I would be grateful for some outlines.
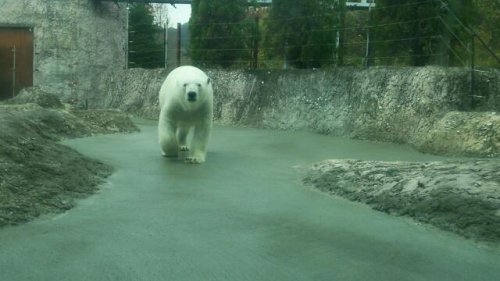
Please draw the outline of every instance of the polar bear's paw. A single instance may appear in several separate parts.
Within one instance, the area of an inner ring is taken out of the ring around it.
[[[180,146],[179,149],[181,152],[185,152],[189,151],[189,150],[188,146],[183,145],[185,146]]]
[[[178,156],[178,154],[166,154],[165,152],[161,152],[161,156],[163,157],[170,158],[177,158]]]
[[[191,156],[192,157],[186,157],[184,160],[185,163],[190,164],[200,164],[204,162],[204,160],[200,158]]]

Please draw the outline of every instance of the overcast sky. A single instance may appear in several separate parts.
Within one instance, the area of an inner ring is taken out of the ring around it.
[[[188,22],[191,14],[191,5],[187,4],[177,4],[175,9],[172,5],[167,5],[168,9],[169,19],[169,26],[176,27],[177,23],[181,23],[182,24]]]

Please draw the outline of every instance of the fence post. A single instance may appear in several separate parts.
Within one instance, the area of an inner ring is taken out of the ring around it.
[[[16,96],[15,95],[16,83],[16,60],[17,50],[15,44],[11,50],[13,54],[13,58],[12,75],[12,97]]]
[[[337,56],[336,63],[335,61],[336,66],[342,66],[344,63],[344,52],[343,48],[345,19],[345,14],[346,0],[337,0],[338,15],[337,18],[337,30],[336,51]]]
[[[177,51],[176,49],[177,55],[177,66],[181,66],[181,35],[182,37],[181,30],[181,24],[179,23],[177,23]]]
[[[164,68],[167,69],[168,65],[168,19],[167,21],[164,25],[164,61]]]
[[[128,2],[126,5],[126,36],[125,55],[125,69],[129,69],[129,31],[129,22],[130,8]]]
[[[471,36],[471,42],[470,53],[471,57],[470,58],[470,69],[471,67],[470,74],[470,93],[472,100],[472,105],[474,108],[475,104],[474,100],[475,98],[475,35],[472,31]]]
[[[368,68],[374,64],[373,59],[373,49],[372,36],[371,29],[370,31],[373,21],[372,10],[372,6],[371,3],[368,9],[368,20],[366,49],[365,62],[365,67]]]
[[[287,55],[288,49],[288,41],[285,41],[284,47],[283,58],[283,69],[288,69],[288,59]]]
[[[258,37],[259,29],[259,18],[260,17],[256,16],[255,17],[253,40],[253,53],[252,51],[253,59],[253,67],[254,69],[258,67],[258,63],[259,45],[259,35]]]

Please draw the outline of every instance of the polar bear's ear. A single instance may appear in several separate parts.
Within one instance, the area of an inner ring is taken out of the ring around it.
[[[211,79],[209,78],[207,78],[207,84],[208,86],[211,82]]]

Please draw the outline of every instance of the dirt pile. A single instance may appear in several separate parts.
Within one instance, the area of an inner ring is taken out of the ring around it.
[[[443,229],[455,232],[466,237],[481,240],[500,242],[500,160],[480,160],[445,162],[414,163],[408,162],[391,162],[348,160],[327,160],[315,164],[310,168],[304,179],[305,183],[325,192],[368,204],[374,209],[393,214],[411,217],[419,221],[431,224]]]
[[[0,105],[0,226],[13,225],[28,221],[42,214],[67,210],[75,205],[75,199],[84,197],[95,192],[104,179],[112,173],[112,168],[105,164],[82,155],[76,151],[58,143],[61,139],[87,136],[104,133],[133,132],[139,130],[126,115],[118,111],[108,110],[65,110],[63,105],[47,93],[34,94],[27,100],[22,96],[5,104]],[[17,104],[27,101],[35,103]],[[47,107],[42,107],[37,102]]]

